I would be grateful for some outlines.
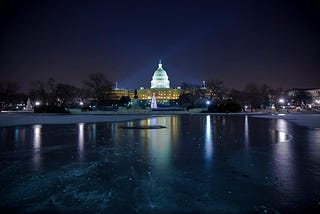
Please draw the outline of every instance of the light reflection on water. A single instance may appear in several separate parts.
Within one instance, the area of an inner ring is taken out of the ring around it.
[[[297,175],[296,174],[295,154],[293,149],[291,140],[292,138],[289,133],[288,123],[282,119],[277,119],[275,128],[276,132],[276,143],[273,148],[273,164],[274,168],[273,169],[276,176],[281,184],[281,192],[285,195],[289,195],[292,197],[294,193],[294,188],[296,184]]]
[[[18,131],[20,131],[18,127],[16,127],[15,130],[15,135],[14,142],[17,143],[19,142],[20,132]]]
[[[151,146],[149,147],[150,151],[149,150],[150,154],[154,159],[155,164],[155,168],[160,171],[159,172],[163,173],[167,170],[168,170],[170,166],[171,146],[171,141],[169,132],[165,129],[157,130],[159,129],[150,129],[152,130],[147,130],[147,135],[151,142],[150,141]],[[154,117],[150,122],[150,125],[156,125],[157,122]],[[161,120],[160,119],[159,124],[164,123],[167,121]]]
[[[16,144],[23,143],[25,142],[26,134],[26,129],[24,128],[19,127],[15,127],[14,139],[14,143]]]
[[[83,160],[84,152],[84,145],[85,141],[84,130],[84,123],[79,123],[78,126],[78,148],[79,156],[79,160]]]
[[[33,166],[35,170],[40,170],[41,166],[41,133],[42,125],[34,125],[33,128],[33,156],[32,158]]]
[[[204,156],[207,162],[207,165],[210,166],[212,162],[213,150],[213,140],[211,116],[209,115],[207,115],[206,118],[205,135],[205,154]]]
[[[160,174],[166,173],[170,168],[171,159],[172,153],[172,149],[175,139],[177,127],[175,127],[176,123],[176,117],[159,117],[157,118],[150,118],[145,120],[141,120],[141,121],[137,123],[141,126],[146,126],[161,125],[167,127],[163,129],[136,129],[122,130],[130,135],[126,138],[131,138],[136,135],[140,136],[145,140],[142,140],[144,147],[148,152],[154,165],[155,170]],[[134,126],[137,121],[127,122],[127,126]],[[140,141],[142,139],[134,139]]]
[[[97,135],[96,130],[96,124],[94,123],[95,124],[90,124],[88,125],[88,129],[89,141],[95,144],[96,142],[96,133]]]
[[[226,116],[202,115],[200,116],[171,116],[155,117],[143,120],[118,123],[82,123],[71,125],[55,126],[54,130],[49,126],[41,125],[7,128],[1,129],[1,153],[11,151],[14,158],[10,157],[8,162],[15,158],[21,161],[21,165],[26,164],[32,165],[32,169],[46,174],[65,166],[69,166],[78,169],[76,176],[65,176],[70,183],[74,182],[76,186],[84,186],[92,184],[91,188],[109,187],[103,190],[112,189],[112,201],[117,201],[116,195],[126,196],[138,189],[142,191],[144,195],[153,195],[147,191],[158,191],[178,205],[181,197],[190,199],[191,204],[194,198],[200,199],[192,205],[197,209],[200,202],[221,200],[222,204],[231,200],[233,204],[250,209],[258,204],[269,205],[273,207],[290,207],[302,197],[311,197],[317,194],[315,186],[319,183],[319,147],[320,132],[316,130],[294,129],[292,125],[281,119],[272,121],[253,118],[246,116],[231,117]],[[167,127],[162,129],[121,129],[122,126],[148,126],[151,125],[161,125]],[[28,163],[14,152],[19,150],[27,153],[32,160]],[[65,169],[51,174],[59,176],[69,170]],[[129,184],[124,182],[134,176],[134,182]],[[218,203],[206,206],[213,210]],[[156,204],[160,206],[165,200],[160,199]],[[312,171],[308,174],[302,174],[306,169]],[[256,196],[256,188],[263,193]],[[12,143],[13,147],[2,145]],[[90,164],[90,170],[83,170]],[[153,201],[158,197],[150,196]],[[71,153],[79,157],[72,158]],[[11,182],[4,179],[0,182]],[[133,189],[125,189],[132,185]],[[54,164],[58,159],[59,165]],[[144,190],[150,186],[151,190]],[[304,192],[297,191],[302,188]],[[88,178],[92,179],[87,184]],[[90,175],[91,170],[95,173]],[[135,172],[130,174],[130,170]],[[166,189],[161,189],[164,185]]]
[[[248,115],[245,115],[244,130],[244,143],[246,147],[249,145],[249,128]]]

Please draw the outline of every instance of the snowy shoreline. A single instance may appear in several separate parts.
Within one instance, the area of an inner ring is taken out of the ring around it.
[[[287,114],[269,114],[253,115],[253,117],[269,119],[283,119],[289,122],[296,124],[296,125],[306,127],[312,129],[320,129],[320,114],[318,113],[291,113]]]
[[[21,126],[25,125],[46,124],[70,124],[85,123],[108,122],[117,122],[146,119],[150,117],[150,115],[112,115],[108,114],[104,115],[88,114],[45,114],[23,113],[0,113],[0,127]]]
[[[91,113],[83,114],[44,114],[26,113],[2,112],[0,115],[0,127],[19,126],[25,125],[46,124],[71,124],[84,123],[107,122],[118,122],[136,120],[146,119],[151,117],[167,115],[195,115],[193,114],[205,115],[206,113],[175,112],[154,112],[146,113],[118,114],[114,113],[108,114],[89,114]],[[305,127],[313,129],[320,129],[320,113],[301,113],[279,114],[261,113],[255,112],[257,113],[207,113],[213,115],[247,115],[251,117],[263,118],[268,119],[283,119],[289,122],[295,123],[296,125]]]

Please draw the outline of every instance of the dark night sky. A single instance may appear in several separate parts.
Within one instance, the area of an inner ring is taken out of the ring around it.
[[[124,1],[119,0],[111,1],[75,1],[67,0],[7,1],[0,3],[1,20],[0,61],[1,81],[16,81],[27,88],[33,80],[46,80],[52,76],[56,81],[78,85],[92,72],[103,72],[111,81],[118,81],[121,87],[136,88],[141,86],[150,87],[151,78],[157,67],[158,60],[162,59],[164,68],[167,72],[172,86],[179,86],[183,81],[201,84],[202,80],[217,79],[223,80],[227,87],[241,89],[249,80],[267,84],[273,87],[294,88],[320,88],[320,62],[319,58],[320,42],[319,22],[320,18],[319,7],[312,1],[295,1],[267,0],[245,1],[233,0],[207,1],[203,0],[183,1],[150,0]]]

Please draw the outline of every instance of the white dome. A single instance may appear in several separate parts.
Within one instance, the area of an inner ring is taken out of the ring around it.
[[[154,74],[152,78],[151,84],[151,88],[170,88],[170,80],[169,82],[168,77],[166,72],[162,67],[161,60],[158,65],[158,69],[154,72]]]

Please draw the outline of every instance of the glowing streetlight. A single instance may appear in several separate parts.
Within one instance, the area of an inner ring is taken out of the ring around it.
[[[283,103],[282,104],[286,101],[282,98],[280,98],[279,101],[279,103]]]
[[[38,102],[37,100],[35,103],[36,106],[39,106],[40,104],[39,100]]]

